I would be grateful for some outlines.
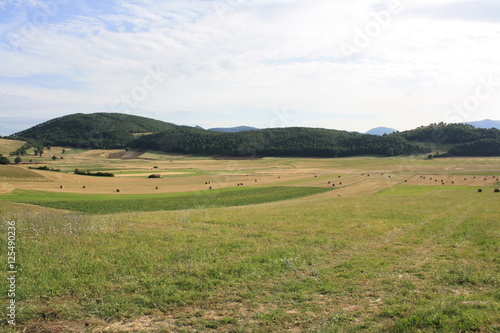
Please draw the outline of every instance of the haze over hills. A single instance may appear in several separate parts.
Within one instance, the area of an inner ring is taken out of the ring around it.
[[[207,130],[219,132],[232,133],[245,131],[258,130],[258,128],[247,126],[236,126],[238,127],[220,128],[211,128]]]
[[[297,127],[247,130],[235,132],[222,132],[178,125],[143,117],[116,113],[96,113],[94,114],[75,114],[53,119],[10,136],[10,138],[28,141],[31,146],[39,147],[52,146],[61,146],[85,148],[132,148],[151,149],[174,153],[237,156],[247,155],[254,156],[299,156],[336,157],[362,155],[378,155],[389,156],[426,153],[431,151],[434,144],[446,143],[455,145],[449,152],[458,155],[475,155],[500,156],[500,129],[484,129],[465,124],[433,124],[406,131],[393,133],[382,136],[327,129]]]
[[[486,120],[468,122],[465,124],[469,124],[478,128],[484,128],[488,129],[491,128],[495,128],[500,129],[500,121],[498,120],[484,119]]]
[[[376,127],[366,132],[365,134],[378,135],[389,134],[399,131],[397,130],[392,128],[386,127]]]

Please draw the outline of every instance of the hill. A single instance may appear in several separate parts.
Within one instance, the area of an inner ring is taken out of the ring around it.
[[[0,139],[0,154],[2,154],[8,156],[10,152],[14,151],[18,149],[24,145],[24,141],[12,140],[4,139]]]
[[[174,153],[240,156],[299,156],[332,157],[363,155],[385,155],[389,156],[428,151],[421,146],[410,143],[403,138],[395,135],[389,136],[377,136],[334,130],[311,128],[295,127],[293,128],[279,128],[231,133],[224,133],[183,128],[179,130],[145,136],[134,141],[133,145],[137,148],[145,148]]]
[[[245,131],[258,130],[258,128],[246,126],[236,126],[238,127],[222,128],[211,128],[208,130],[212,131],[230,133],[232,133]]]
[[[478,128],[486,128],[484,129],[495,128],[500,129],[500,121],[496,120],[484,119],[486,120],[478,121],[468,122],[464,124],[468,124]]]
[[[53,119],[11,136],[10,138],[29,141],[25,148],[47,146],[61,146],[81,148],[124,148],[128,147],[157,150],[170,153],[237,156],[343,157],[361,155],[393,156],[398,155],[431,152],[431,146],[446,145],[452,155],[469,156],[473,154],[484,156],[499,156],[498,143],[500,143],[500,130],[479,128],[466,124],[446,124],[442,123],[423,126],[412,130],[384,135],[374,135],[328,129],[299,127],[246,130],[234,132],[220,132],[185,126],[180,126],[152,119],[131,115],[112,113],[97,113],[93,114],[75,114]],[[24,155],[22,148],[14,154]]]
[[[390,134],[396,132],[397,132],[397,130],[392,128],[384,127],[376,127],[366,132],[365,134],[377,135]]]
[[[105,113],[83,114],[79,113],[53,119],[12,135],[11,138],[22,139],[29,141],[34,145],[67,146],[83,148],[120,148],[125,147],[134,140],[137,134],[147,134],[171,130],[178,126],[154,119],[131,115],[115,113]]]
[[[454,145],[448,150],[449,155],[460,156],[500,156],[500,130],[493,128],[489,129],[477,128],[469,124],[448,124],[440,123],[421,127],[411,130],[397,133],[408,141],[427,143],[434,145],[449,144]]]

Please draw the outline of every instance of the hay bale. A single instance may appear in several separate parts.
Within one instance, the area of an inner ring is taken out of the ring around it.
[[[482,193],[482,189],[478,189],[478,192],[481,193]]]

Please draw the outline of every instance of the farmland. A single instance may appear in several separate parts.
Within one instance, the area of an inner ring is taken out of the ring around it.
[[[444,158],[429,160],[422,156],[385,158],[367,157],[328,159],[310,158],[214,159],[210,157],[168,154],[152,151],[131,155],[119,150],[69,150],[62,154],[61,148],[53,147],[50,155],[33,158],[33,166],[47,165],[63,172],[26,170],[27,165],[0,168],[0,200],[1,238],[7,240],[7,221],[15,221],[17,228],[17,326],[9,327],[4,316],[1,323],[3,331],[50,332],[411,332],[500,332],[500,194],[492,191],[499,186],[500,158]],[[115,173],[116,177],[104,178],[71,174],[75,168]],[[7,282],[0,285],[4,307],[7,303]],[[163,175],[158,179],[147,179],[153,173]],[[52,154],[65,158],[51,161]],[[5,249],[0,260],[7,262]],[[8,272],[3,271],[1,277],[4,282]]]

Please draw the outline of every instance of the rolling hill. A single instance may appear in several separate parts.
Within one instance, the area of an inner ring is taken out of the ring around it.
[[[449,153],[458,156],[499,156],[500,130],[479,128],[466,124],[433,124],[406,131],[382,135],[374,135],[328,129],[299,127],[287,128],[277,128],[232,132],[220,132],[185,126],[181,126],[152,119],[132,115],[113,113],[96,113],[94,114],[75,114],[53,119],[11,136],[10,138],[27,141],[32,147],[59,146],[100,149],[105,148],[133,148],[152,149],[170,153],[236,156],[342,157],[347,156],[366,155],[391,156],[430,152],[434,144],[445,144],[449,146]]]
[[[83,148],[120,148],[125,147],[137,137],[135,136],[166,131],[173,130],[179,126],[161,121],[143,117],[125,114],[113,113],[105,113],[83,114],[79,113],[53,119],[12,135],[11,138],[20,139],[32,142],[33,144],[57,146],[67,146]]]

